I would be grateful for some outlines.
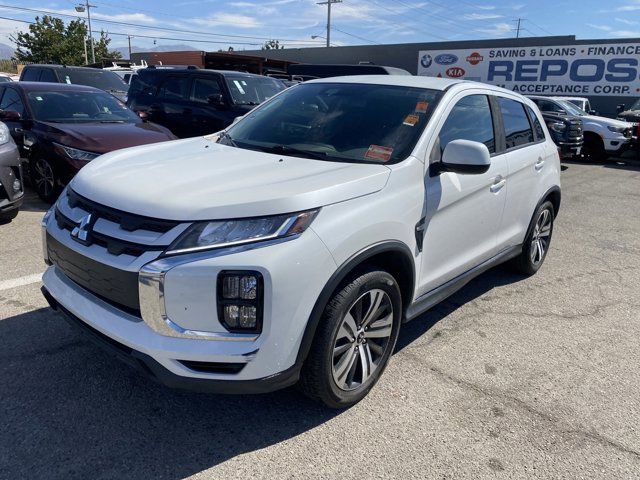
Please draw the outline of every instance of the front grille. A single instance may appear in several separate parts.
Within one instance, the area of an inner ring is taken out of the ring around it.
[[[568,133],[567,133],[569,138],[577,138],[583,136],[583,125],[581,120],[577,119],[573,119],[568,122]]]
[[[138,273],[118,269],[91,259],[67,247],[47,233],[47,251],[49,260],[70,279],[83,288],[110,304],[128,313],[140,317],[140,309],[138,293]]]
[[[153,252],[159,254],[166,249],[174,238],[169,232],[175,227],[179,225],[179,222],[156,219],[132,214],[108,207],[89,200],[68,189],[67,194],[56,206],[55,217],[58,227],[71,233],[75,227],[80,226],[76,210],[75,219],[69,217],[74,216],[74,209],[78,209],[81,213],[81,218],[91,214],[94,221],[94,227],[91,233],[91,243],[103,247],[112,255],[129,255],[137,258],[146,252]],[[135,235],[130,232],[143,231],[148,235],[160,240],[147,243],[140,243],[132,239]],[[100,229],[96,223],[101,219],[111,223],[112,227],[109,235]]]

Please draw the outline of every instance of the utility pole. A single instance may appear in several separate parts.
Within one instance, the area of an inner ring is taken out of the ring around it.
[[[96,8],[96,6],[89,3],[89,0],[85,0],[85,4],[80,4],[74,8],[78,12],[82,12],[86,11],[88,20],[89,37],[91,44],[92,63],[95,63],[95,52],[94,43],[92,35],[91,21],[90,16],[90,8]]]
[[[331,5],[335,3],[342,3],[342,0],[327,0],[322,2],[317,2],[318,5],[327,5],[327,28],[326,43],[326,47],[330,47],[331,24]]]
[[[131,48],[131,40],[132,36],[131,35],[127,35],[128,43],[129,60],[131,60],[132,49]]]
[[[517,21],[516,34],[516,38],[519,38],[519,36],[521,28],[521,18],[518,18]]]

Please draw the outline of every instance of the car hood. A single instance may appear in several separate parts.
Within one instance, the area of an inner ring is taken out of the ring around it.
[[[632,125],[627,122],[613,119],[605,117],[589,115],[584,115],[580,117],[583,121],[584,124],[589,123],[601,125],[605,126],[609,126],[627,128],[632,127]]]
[[[332,162],[271,154],[221,145],[203,137],[199,137],[113,152],[93,161],[81,170],[71,183],[71,188],[77,193],[98,203],[135,214],[157,218],[183,221],[249,217],[294,212],[320,207],[373,193],[382,189],[387,181],[391,169],[382,165]]]
[[[640,119],[640,110],[627,110],[619,113],[618,116],[624,118],[626,122],[627,121],[634,122],[638,122]]]
[[[101,154],[124,148],[176,139],[170,131],[163,127],[148,122],[130,123],[58,123],[38,122],[43,128],[52,141],[75,148]]]

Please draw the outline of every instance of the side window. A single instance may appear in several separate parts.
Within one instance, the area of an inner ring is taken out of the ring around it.
[[[429,161],[439,159],[447,144],[451,141],[459,139],[471,140],[485,144],[491,153],[495,153],[495,139],[491,109],[486,95],[470,95],[460,100],[452,109],[440,132],[434,148],[440,151],[433,151]]]
[[[208,103],[208,97],[217,94],[221,94],[222,92],[220,85],[216,79],[204,78],[195,78],[193,85],[193,92],[191,98],[192,101],[203,103]]]
[[[533,127],[537,140],[543,140],[546,138],[542,127],[538,117],[534,111],[534,110],[527,106],[528,113],[533,124]]]
[[[502,113],[505,132],[506,148],[508,149],[528,144],[534,142],[533,132],[523,105],[520,102],[502,97],[498,97],[498,101]]]
[[[11,88],[6,88],[5,94],[4,94],[0,103],[0,110],[12,110],[18,112],[23,117],[25,113],[24,105],[17,91]]]
[[[160,97],[171,99],[186,99],[188,95],[189,78],[185,76],[169,76],[163,83],[160,90]]]
[[[554,112],[559,112],[563,110],[561,107],[554,102],[546,100],[540,99],[536,99],[533,101],[537,104],[541,111]]]
[[[40,77],[40,81],[43,82],[50,82],[57,83],[58,81],[54,71],[48,68],[44,68],[46,69],[42,69],[42,72]]]
[[[40,69],[36,68],[26,68],[23,75],[21,80],[24,81],[38,81],[38,78],[40,73]]]

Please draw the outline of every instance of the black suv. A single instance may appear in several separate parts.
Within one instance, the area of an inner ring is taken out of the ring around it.
[[[561,158],[573,158],[581,156],[584,143],[583,121],[578,117],[564,112],[554,111],[547,106],[548,102],[544,100],[533,98],[533,100],[539,107],[555,144],[559,147]]]
[[[253,108],[284,89],[283,83],[272,78],[242,72],[199,69],[194,67],[179,68],[159,68],[149,67],[138,71],[131,82],[127,104],[132,109],[148,120],[165,126],[177,136],[183,138],[204,135],[216,132],[229,126],[235,118],[244,115]]]
[[[47,82],[73,84],[89,86],[103,90],[115,96],[120,100],[126,102],[128,86],[118,75],[111,71],[103,70],[94,68],[57,65],[39,65],[35,64],[25,66],[21,72],[20,81]]]

